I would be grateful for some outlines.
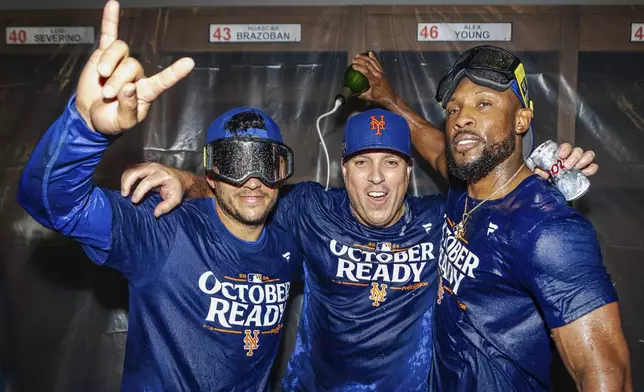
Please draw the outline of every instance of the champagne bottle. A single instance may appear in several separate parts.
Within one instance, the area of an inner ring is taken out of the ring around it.
[[[355,69],[350,65],[347,69],[344,76],[342,92],[336,96],[336,100],[340,99],[344,104],[349,97],[359,95],[368,90],[370,86],[367,77]]]

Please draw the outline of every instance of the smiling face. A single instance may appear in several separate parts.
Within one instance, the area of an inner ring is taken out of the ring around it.
[[[404,212],[403,200],[408,186],[412,166],[408,159],[396,153],[385,150],[377,150],[360,153],[343,162],[342,171],[353,214],[364,225],[381,228],[391,226],[401,218]]]
[[[258,226],[264,223],[268,215],[276,203],[278,195],[278,189],[269,187],[265,185],[257,178],[251,178],[240,186],[235,186],[222,181],[213,180],[209,175],[208,181],[214,192],[217,203],[217,207],[221,213],[243,225],[252,226]]]
[[[447,148],[447,159],[450,172],[459,179],[471,182],[475,182],[485,177],[497,166],[511,157],[521,153],[516,147],[521,141],[521,134],[528,130],[532,114],[532,110],[522,108],[517,96],[510,90],[500,92],[474,83],[465,77],[459,84],[446,106],[447,118],[446,126]]]

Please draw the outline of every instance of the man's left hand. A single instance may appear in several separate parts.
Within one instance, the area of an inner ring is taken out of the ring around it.
[[[579,169],[584,175],[589,176],[595,175],[599,168],[598,164],[594,163],[595,153],[591,150],[585,151],[579,147],[572,147],[572,145],[568,143],[562,143],[559,147],[558,153],[560,158],[564,160],[564,164],[567,169]],[[535,173],[546,179],[550,178],[548,173],[536,167]]]

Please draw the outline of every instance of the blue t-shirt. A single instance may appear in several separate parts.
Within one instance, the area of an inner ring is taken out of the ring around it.
[[[240,240],[226,229],[215,210],[214,199],[201,199],[184,203],[169,215],[156,219],[152,212],[162,198],[155,194],[136,206],[117,192],[105,190],[92,185],[92,175],[111,139],[89,129],[78,112],[73,97],[63,114],[47,131],[32,154],[20,181],[18,201],[39,223],[79,241],[92,261],[118,269],[129,281],[129,327],[122,382],[124,391],[266,391],[271,366],[278,350],[283,322],[283,314],[291,282],[301,276],[302,260],[293,236],[273,225],[266,225],[258,241],[251,243]]]
[[[162,200],[156,194],[137,207],[114,191],[107,193],[113,211],[111,251],[105,264],[122,272],[129,280],[129,326],[122,384],[124,390],[261,391],[266,389],[273,360],[277,353],[283,324],[283,315],[291,282],[301,275],[301,259],[291,235],[268,225],[257,242],[251,243],[238,239],[227,230],[216,213],[213,198],[185,202],[170,214],[157,220],[153,215],[154,207]]]
[[[435,312],[434,357],[431,378],[433,391],[547,391],[550,387],[550,368],[552,352],[549,330],[563,326],[600,307],[617,300],[615,291],[602,263],[599,244],[592,226],[582,215],[569,207],[560,192],[546,181],[534,175],[524,180],[517,188],[503,198],[486,202],[474,212],[466,226],[465,240],[456,239],[453,227],[462,220],[466,191],[450,190],[439,261],[439,290]],[[468,197],[468,211],[481,202]]]
[[[425,391],[431,362],[433,305],[436,294],[436,269],[446,196],[406,197],[405,202],[405,215],[389,228],[373,229],[360,224],[352,214],[347,193],[344,189],[325,190],[318,183],[301,183],[279,200],[275,217],[279,224],[290,229],[304,255],[305,289],[296,343],[283,382],[286,391]]]

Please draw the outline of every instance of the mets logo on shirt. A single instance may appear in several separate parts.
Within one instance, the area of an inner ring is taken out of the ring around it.
[[[251,337],[251,330],[247,329],[244,331],[245,335],[243,340],[244,344],[244,348],[247,352],[247,356],[253,356],[253,351],[259,349],[259,330],[252,330],[253,335]]]
[[[373,307],[377,307],[386,302],[390,291],[411,291],[428,286],[428,282],[424,279],[423,272],[428,261],[435,259],[432,242],[425,242],[406,248],[392,242],[370,242],[365,245],[359,244],[345,245],[334,239],[329,242],[329,251],[338,258],[333,283],[365,289],[362,295],[370,301]]]
[[[217,277],[213,271],[206,271],[199,278],[198,287],[204,293],[210,296],[210,301],[202,328],[218,333],[236,335],[240,336],[240,348],[246,352],[246,356],[252,356],[260,347],[261,336],[269,334],[279,334],[283,326],[282,319],[289,293],[290,282],[280,282],[280,279],[274,278],[258,273],[244,273],[232,276]]]

